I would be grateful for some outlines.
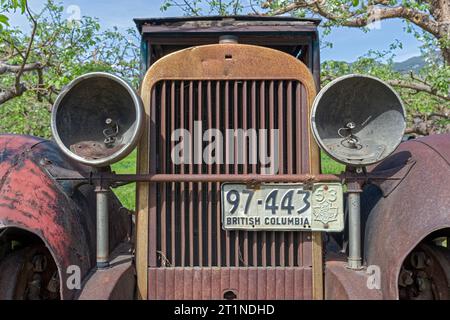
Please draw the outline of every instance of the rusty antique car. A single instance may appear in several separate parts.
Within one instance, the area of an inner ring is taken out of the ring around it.
[[[282,17],[232,17],[135,19],[141,36],[142,79],[139,96],[124,80],[107,73],[90,73],[76,79],[60,93],[52,112],[53,141],[28,136],[0,135],[0,299],[446,299],[450,298],[450,253],[447,242],[450,235],[450,135],[435,135],[401,142],[405,126],[405,114],[402,102],[393,89],[380,80],[368,76],[350,75],[337,79],[320,90],[319,20]],[[123,207],[110,189],[136,182],[136,209],[134,213]],[[128,155],[137,146],[137,174],[115,174],[109,166]],[[346,166],[346,171],[338,175],[322,174],[320,150]]]

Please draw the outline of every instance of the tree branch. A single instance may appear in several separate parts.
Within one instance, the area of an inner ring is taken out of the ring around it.
[[[369,6],[367,16],[363,17],[355,17],[355,18],[346,20],[343,24],[344,26],[355,27],[362,27],[366,26],[375,21],[378,21],[396,18],[402,18],[407,20],[413,23],[421,28],[437,37],[440,37],[440,31],[437,22],[430,18],[428,14],[409,8],[401,6],[393,7],[387,7]]]
[[[29,71],[38,70],[38,74],[41,70],[41,63],[27,63],[31,53],[36,32],[38,24],[36,20],[33,16],[29,8],[28,3],[26,3],[26,10],[32,22],[32,30],[28,45],[24,54],[23,54],[17,49],[13,43],[10,43],[16,51],[20,54],[22,58],[22,62],[20,66],[10,65],[4,63],[0,63],[0,74],[3,74],[7,72],[15,73],[15,79],[13,88],[5,89],[0,92],[0,105],[7,101],[22,95],[27,89],[25,85],[21,82],[21,78],[24,73]]]
[[[40,103],[41,102],[43,101],[42,96],[42,90],[41,90],[44,86],[44,80],[43,71],[40,67],[37,71],[38,77],[38,83],[37,90],[38,88],[37,95],[37,99]]]
[[[40,63],[39,62],[27,64],[19,66],[14,65],[10,65],[0,62],[0,75],[6,73],[17,73],[22,70],[22,73],[41,69],[42,67]]]
[[[190,11],[193,15],[198,16],[198,15],[197,11],[193,8],[189,2],[190,1],[184,0],[184,3],[185,5]]]
[[[316,0],[312,1],[302,0],[297,0],[269,13],[271,15],[280,15],[299,9],[308,9],[334,22],[339,22],[340,25],[350,27],[364,27],[375,21],[385,20],[395,18],[403,18],[413,23],[437,37],[442,37],[438,23],[427,14],[414,9],[401,6],[392,7],[388,6],[386,1],[374,1],[375,5],[371,5],[367,7],[367,12],[364,14],[350,12],[350,15],[339,15],[332,12],[326,7],[326,0]]]
[[[12,48],[14,53],[15,50],[19,56],[20,55],[21,58],[24,59],[24,57],[22,53],[17,47],[14,43],[14,42],[9,40],[9,39],[2,37],[2,40],[9,44]],[[9,58],[11,58],[10,56]]]
[[[429,85],[422,83],[413,83],[402,80],[390,80],[387,82],[393,86],[402,88],[414,90],[420,92],[424,92],[437,97],[444,100],[449,101],[450,101],[450,96],[445,96],[438,93],[437,92],[434,88]]]
[[[253,13],[250,15],[261,15],[261,13],[257,10],[255,8],[252,0],[249,0],[250,5],[249,3],[251,10],[252,8]]]
[[[30,11],[28,4],[28,2],[26,2],[26,10],[28,14],[29,15],[33,25],[29,43],[23,59],[22,64],[19,70],[16,75],[15,84],[15,86],[16,92],[20,92],[22,85],[20,81],[26,65],[32,48],[37,28],[37,22]]]
[[[23,94],[27,89],[23,83],[20,83],[19,90],[16,88],[7,89],[0,92],[0,105],[10,100]]]

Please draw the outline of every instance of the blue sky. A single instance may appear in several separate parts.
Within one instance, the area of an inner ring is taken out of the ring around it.
[[[333,43],[333,48],[327,48],[322,50],[322,60],[342,60],[351,62],[371,49],[380,50],[387,50],[390,44],[397,39],[403,42],[403,49],[397,51],[397,56],[396,61],[402,61],[420,54],[419,47],[420,43],[410,34],[406,34],[402,29],[406,26],[401,20],[381,21],[381,28],[373,30],[367,33],[357,29],[351,28],[337,28],[328,36],[324,39]],[[143,18],[167,16],[179,16],[183,14],[178,8],[172,8],[166,12],[161,12],[160,9],[163,0],[129,0],[125,1],[113,0],[63,0],[61,2],[67,11],[67,17],[74,13],[69,11],[74,6],[78,6],[82,16],[88,16],[97,17],[103,27],[108,28],[116,25],[119,29],[124,30],[130,27],[134,27],[133,18]],[[18,14],[14,14],[10,19],[11,24],[23,27],[26,27],[26,20]],[[41,8],[45,0],[30,0],[32,10],[37,11]]]

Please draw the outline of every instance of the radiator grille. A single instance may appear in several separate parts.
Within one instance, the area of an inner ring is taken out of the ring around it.
[[[194,121],[202,121],[202,134],[209,128],[220,129],[222,133],[227,129],[279,129],[279,173],[305,173],[309,171],[307,128],[307,102],[305,88],[300,82],[288,80],[228,80],[206,81],[178,81],[165,80],[157,83],[152,91],[153,129],[156,138],[150,156],[150,165],[152,172],[163,173],[207,173],[211,174],[226,173],[261,173],[261,166],[257,164],[231,164],[191,164],[177,165],[172,162],[171,153],[176,142],[170,141],[173,130],[183,128],[194,133]],[[150,197],[150,207],[154,208],[156,226],[150,226],[150,233],[156,232],[156,245],[150,246],[150,260],[156,261],[156,267],[290,267],[311,265],[311,251],[307,243],[311,241],[310,232],[266,232],[224,231],[221,227],[220,196],[220,183],[161,183],[151,190],[157,194]],[[243,152],[248,163],[250,151],[248,147]],[[201,150],[208,145],[209,141],[204,141]],[[228,152],[227,148],[221,151],[225,157]],[[224,146],[228,146],[225,136]],[[192,133],[191,140],[196,139]],[[193,148],[190,153],[193,157]]]

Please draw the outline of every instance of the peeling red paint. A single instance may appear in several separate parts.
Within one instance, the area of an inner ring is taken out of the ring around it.
[[[92,187],[85,192],[78,191],[72,196],[67,194],[63,187],[50,177],[41,164],[42,159],[49,159],[53,164],[72,170],[87,170],[87,168],[72,163],[64,157],[53,142],[33,137],[8,135],[0,135],[0,226],[23,228],[37,235],[46,243],[52,254],[60,271],[61,283],[65,283],[66,275],[65,270],[70,265],[77,265],[81,268],[82,276],[86,276],[95,263],[95,199]],[[112,235],[112,249],[119,240],[125,239],[126,231],[126,224],[123,218],[114,217],[111,221],[115,232]],[[112,196],[111,207],[111,214],[118,215],[120,203]],[[62,286],[62,297],[68,299],[75,297],[77,291],[71,291]]]
[[[13,170],[8,177],[8,185],[0,190],[0,217],[13,217],[16,223],[25,226],[34,230],[40,230],[42,234],[49,242],[53,243],[54,249],[61,258],[63,263],[68,263],[69,259],[65,254],[64,244],[71,243],[63,227],[55,222],[62,208],[58,208],[57,200],[60,196],[54,188],[53,183],[42,171],[36,171],[32,172],[31,168],[35,167],[34,163],[28,159],[24,159],[22,168],[18,170]],[[20,193],[14,190],[13,186],[20,186]],[[49,196],[43,198],[43,191]]]

